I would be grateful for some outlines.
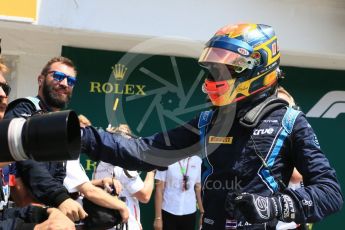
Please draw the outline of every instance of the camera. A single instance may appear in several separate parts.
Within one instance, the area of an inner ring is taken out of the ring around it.
[[[78,117],[74,111],[70,110],[66,110],[67,111],[54,112],[43,114],[39,114],[32,116],[27,119],[22,118],[6,119],[0,121],[0,162],[15,161],[19,161],[29,159],[33,159],[39,161],[55,161],[77,159],[80,153],[81,139],[81,135]]]

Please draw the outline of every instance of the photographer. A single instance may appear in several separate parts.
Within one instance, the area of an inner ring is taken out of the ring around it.
[[[156,181],[155,196],[155,218],[153,224],[155,230],[185,230],[196,229],[197,209],[197,205],[200,211],[199,227],[197,229],[201,228],[202,218],[204,212],[201,197],[201,165],[202,161],[198,156],[193,156],[181,160],[171,165],[169,165],[167,171],[158,171],[155,176]]]
[[[12,193],[14,199],[18,205],[26,205],[30,202],[37,202],[56,207],[65,214],[73,221],[78,221],[85,218],[87,214],[83,209],[79,203],[71,199],[67,190],[63,185],[63,181],[66,175],[65,162],[60,161],[48,162],[39,162],[31,159],[23,161],[16,162],[16,183],[22,187],[24,186],[29,190],[27,194],[23,194],[25,190],[23,190],[19,193]],[[37,97],[24,98],[18,99],[9,104],[6,113],[5,118],[13,118],[17,117],[28,118],[35,114],[59,111],[63,109],[68,103],[71,97],[74,85],[76,81],[76,72],[75,67],[72,61],[63,57],[55,57],[50,60],[43,68],[38,78],[38,82],[39,88]]]
[[[74,223],[67,218],[64,214],[57,209],[53,208],[45,208],[33,206],[28,206],[21,208],[7,208],[7,203],[3,202],[4,195],[2,198],[2,205],[0,213],[0,229],[8,230],[17,229],[34,229],[38,230],[43,229],[75,229]],[[4,76],[8,71],[7,65],[5,65],[0,56],[0,120],[2,120],[7,106],[8,100],[8,96],[10,92],[10,87],[5,80]],[[10,162],[0,162],[0,168],[5,166]],[[3,178],[1,178],[0,183],[0,187],[3,188]],[[3,195],[3,189],[1,189],[1,195]]]

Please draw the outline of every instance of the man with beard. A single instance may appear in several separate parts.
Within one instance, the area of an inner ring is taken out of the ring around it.
[[[2,197],[0,211],[1,216],[0,221],[0,229],[6,230],[9,229],[58,229],[62,228],[69,229],[74,229],[74,223],[67,218],[64,214],[55,208],[50,208],[48,209],[31,205],[20,208],[3,208],[6,204],[6,200],[5,193],[1,193],[5,196]],[[6,80],[4,76],[8,71],[8,69],[0,56],[0,121],[4,118],[5,111],[8,103],[8,97],[10,93],[11,89]],[[5,192],[8,185],[3,184],[3,180],[1,178],[0,182],[0,186]],[[9,162],[1,162],[0,165],[1,168],[6,166]]]
[[[63,185],[63,181],[66,175],[65,162],[38,162],[32,159],[15,163],[17,167],[11,171],[16,171],[16,186],[11,195],[18,206],[23,206],[33,202],[43,203],[45,205],[56,207],[65,214],[73,221],[78,221],[88,216],[79,203],[70,198],[69,193]],[[76,80],[76,71],[73,62],[67,58],[63,57],[55,57],[46,64],[38,77],[38,83],[39,87],[37,96],[18,99],[9,104],[4,118],[22,117],[27,118],[36,114],[57,111],[65,108],[71,97]]]

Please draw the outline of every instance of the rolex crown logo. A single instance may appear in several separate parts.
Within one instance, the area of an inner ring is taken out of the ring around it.
[[[124,77],[128,68],[125,65],[121,64],[116,64],[112,67],[112,71],[114,76],[116,80],[122,80]]]

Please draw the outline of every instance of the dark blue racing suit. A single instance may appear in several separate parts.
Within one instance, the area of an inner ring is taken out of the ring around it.
[[[155,168],[163,168],[168,165],[191,154],[205,153],[202,175],[203,181],[203,203],[205,211],[202,230],[214,229],[216,230],[225,229],[226,221],[228,217],[224,207],[226,197],[229,192],[246,192],[269,196],[277,192],[282,192],[290,195],[295,202],[297,207],[295,222],[300,223],[315,222],[341,209],[343,202],[340,186],[337,180],[335,171],[321,150],[315,134],[305,117],[304,113],[299,113],[291,128],[291,133],[287,135],[282,126],[282,120],[286,112],[286,107],[276,109],[263,117],[255,128],[249,128],[242,126],[239,122],[240,116],[227,111],[223,112],[216,111],[209,121],[199,122],[203,119],[207,120],[204,115],[192,120],[185,125],[171,130],[166,133],[158,133],[148,137],[136,139],[128,139],[105,132],[98,134],[96,130],[91,127],[83,129],[83,151],[96,160],[100,160],[131,169],[149,170]],[[294,166],[303,176],[303,181],[305,186],[294,191],[289,189],[282,188],[279,184],[288,184]],[[238,229],[276,229],[268,224],[248,224],[241,215],[236,218]],[[207,127],[205,136],[200,135],[201,126]],[[200,142],[200,137],[205,140]]]

